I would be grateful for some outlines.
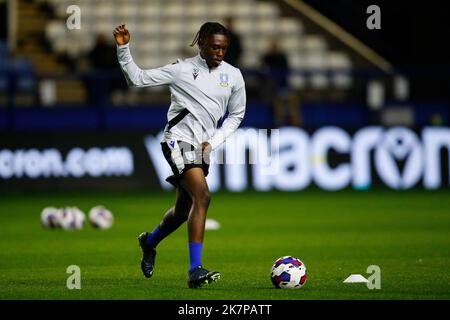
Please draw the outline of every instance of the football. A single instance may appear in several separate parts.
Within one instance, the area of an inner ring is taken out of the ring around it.
[[[304,263],[299,259],[292,256],[285,256],[276,260],[272,266],[270,274],[271,281],[276,288],[297,289],[302,287],[305,283],[307,278],[306,267]]]
[[[42,210],[41,215],[41,222],[44,227],[52,229],[61,227],[60,222],[62,212],[63,211],[59,209],[54,207],[47,207]]]
[[[103,205],[99,205],[92,208],[89,213],[89,221],[92,226],[99,229],[107,229],[111,227],[113,223],[113,215],[110,210],[106,209]]]
[[[61,227],[66,230],[69,230],[82,229],[84,225],[85,219],[85,215],[79,208],[75,207],[66,207],[62,209],[62,211],[60,221]]]

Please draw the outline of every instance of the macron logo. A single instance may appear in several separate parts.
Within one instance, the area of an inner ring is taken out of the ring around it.
[[[170,142],[169,140],[169,146],[172,148],[174,148],[175,144],[175,141],[171,140]]]

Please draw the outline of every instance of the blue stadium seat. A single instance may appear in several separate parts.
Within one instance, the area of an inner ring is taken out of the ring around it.
[[[0,39],[0,58],[3,60],[6,56],[6,58],[9,57],[9,49],[6,41],[1,41]]]
[[[15,84],[17,92],[22,93],[31,93],[34,91],[36,83],[36,77],[34,69],[32,65],[31,61],[25,58],[15,58],[12,62],[12,71],[14,72]]]
[[[9,71],[9,50],[6,42],[4,41],[0,41],[0,94],[5,94],[9,89],[10,78]]]

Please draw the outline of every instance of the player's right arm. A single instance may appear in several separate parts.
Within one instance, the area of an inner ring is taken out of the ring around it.
[[[172,83],[180,70],[180,64],[170,64],[159,68],[143,70],[136,65],[131,55],[129,45],[130,34],[124,23],[115,29],[113,33],[116,41],[118,61],[127,81],[128,85],[137,87],[141,87],[165,85]]]

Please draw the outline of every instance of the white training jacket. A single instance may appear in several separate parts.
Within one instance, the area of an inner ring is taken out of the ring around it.
[[[119,63],[129,85],[139,87],[169,85],[171,93],[171,103],[167,116],[169,122],[185,108],[190,112],[177,124],[169,129],[169,124],[165,126],[163,141],[180,140],[190,143],[196,147],[207,140],[214,150],[223,143],[239,126],[244,116],[246,104],[246,96],[244,80],[240,70],[223,61],[218,67],[210,69],[205,61],[199,54],[195,57],[184,59],[178,59],[177,62],[153,69],[142,70],[134,62],[129,49],[129,44],[117,46],[117,51]],[[221,127],[217,128],[218,123],[228,110],[228,115]]]

